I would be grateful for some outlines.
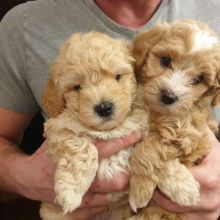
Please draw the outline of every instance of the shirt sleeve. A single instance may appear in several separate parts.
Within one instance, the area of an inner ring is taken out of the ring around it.
[[[30,88],[25,78],[26,74],[26,59],[27,61],[25,46],[25,4],[22,4],[14,8],[9,11],[2,20],[0,24],[0,107],[8,109],[17,112],[32,115],[36,114],[40,109]]]

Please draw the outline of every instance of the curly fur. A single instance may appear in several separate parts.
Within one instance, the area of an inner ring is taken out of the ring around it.
[[[98,172],[99,178],[108,180],[113,178],[121,172],[128,173],[130,166],[129,161],[131,152],[131,148],[121,151],[107,159],[102,160],[99,165],[98,153],[94,143],[95,139],[106,139],[123,137],[136,130],[147,128],[147,123],[148,115],[145,113],[136,100],[137,95],[136,82],[133,70],[133,66],[134,60],[131,55],[129,45],[126,41],[114,39],[104,34],[93,32],[88,33],[79,33],[75,34],[65,43],[51,69],[51,76],[46,87],[43,99],[43,106],[45,111],[50,118],[44,125],[45,131],[45,135],[49,148],[49,155],[56,166],[55,175],[55,181],[56,203],[61,206],[65,217],[60,209],[52,204],[43,203],[40,211],[41,217],[45,220],[50,220],[73,219],[68,214],[80,206],[84,195],[86,193]],[[101,115],[96,111],[96,107],[106,102],[113,104],[113,113],[105,117]]]
[[[133,44],[133,54],[136,60],[135,67],[139,84],[142,89],[143,102],[149,107],[150,114],[149,119],[149,133],[144,137],[143,141],[137,144],[131,157],[131,165],[130,196],[129,201],[134,212],[137,212],[138,208],[144,208],[139,212],[128,220],[157,220],[161,219],[172,220],[179,220],[183,219],[183,215],[168,212],[155,205],[151,205],[147,206],[152,197],[154,190],[157,187],[174,202],[184,206],[196,205],[200,198],[199,185],[187,168],[194,165],[208,153],[209,149],[205,129],[205,124],[209,123],[216,132],[217,127],[211,118],[210,108],[219,102],[220,88],[219,84],[220,74],[220,49],[219,40],[215,33],[205,25],[196,21],[185,20],[171,24],[163,23],[159,24],[148,31],[137,36]]]

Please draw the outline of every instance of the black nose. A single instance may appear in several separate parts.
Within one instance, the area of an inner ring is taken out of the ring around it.
[[[94,109],[97,114],[101,117],[106,117],[110,116],[113,112],[113,103],[109,102],[101,102],[101,103],[95,106]]]
[[[162,90],[161,92],[161,96],[160,98],[161,102],[167,105],[168,105],[172,104],[178,100],[178,97],[170,91],[166,90]]]

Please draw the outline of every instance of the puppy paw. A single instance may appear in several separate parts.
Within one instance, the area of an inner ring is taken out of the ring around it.
[[[72,212],[74,210],[80,206],[82,201],[82,195],[78,193],[76,193],[72,191],[73,192],[64,192],[61,194],[57,195],[56,199],[55,201],[61,206],[64,213],[65,214]]]
[[[141,208],[146,207],[149,202],[150,201],[145,199],[141,196],[138,197],[140,198],[135,198],[131,196],[130,195],[129,201],[131,208],[136,214],[137,210],[137,209]]]
[[[57,194],[55,201],[62,207],[64,214],[69,213],[71,212],[80,206],[82,201],[82,194],[77,192],[76,191],[71,183],[62,182],[62,184],[55,184],[55,188],[56,196]]]
[[[139,176],[133,175],[130,180],[130,188],[129,201],[131,208],[134,212],[137,212],[137,209],[140,208],[146,207],[151,199],[153,195],[153,193],[156,187],[156,184],[148,178],[143,176]]]
[[[137,211],[137,209],[141,208],[146,207],[149,202],[151,197],[150,198],[149,194],[150,196],[149,191],[141,189],[139,191],[136,187],[136,189],[134,189],[130,191],[129,200],[130,206],[132,210],[136,213]]]
[[[191,173],[184,165],[176,163],[173,163],[173,166],[168,169],[160,175],[160,181],[158,184],[159,189],[174,202],[180,205],[185,206],[189,206],[196,205],[200,198],[200,189],[199,184],[195,179]]]
[[[175,188],[177,189],[176,193],[171,195],[171,200],[176,203],[183,206],[189,206],[196,205],[200,199],[200,189],[198,181],[192,180],[188,182],[186,181],[185,183],[183,180],[182,184]],[[178,189],[179,187],[179,191]]]

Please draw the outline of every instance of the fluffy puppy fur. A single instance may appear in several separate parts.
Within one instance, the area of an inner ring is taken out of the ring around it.
[[[125,41],[112,38],[104,34],[93,32],[89,33],[79,33],[75,34],[65,43],[51,69],[51,76],[46,87],[43,99],[43,104],[44,110],[50,118],[44,125],[49,155],[54,163],[56,168],[55,173],[55,184],[56,202],[62,209],[65,216],[63,216],[61,209],[51,204],[43,203],[40,211],[41,217],[45,220],[69,220],[73,218],[67,214],[81,205],[83,195],[85,194],[96,176],[97,170],[100,179],[108,180],[113,178],[121,172],[129,172],[129,159],[132,147],[121,151],[107,159],[102,160],[99,165],[98,153],[94,143],[94,139],[103,139],[118,138],[127,135],[133,131],[144,128],[147,124],[147,115],[137,104],[136,97],[136,82],[133,70],[133,66],[134,60],[131,55],[129,44]]]
[[[215,33],[206,25],[195,21],[187,20],[183,20],[172,24],[160,23],[148,31],[139,35],[134,40],[134,48],[133,52],[136,60],[136,69],[138,81],[143,89],[143,101],[149,108],[150,113],[149,120],[149,130],[148,135],[144,137],[142,142],[138,143],[135,148],[131,158],[131,164],[130,197],[129,199],[132,210],[136,213],[138,208],[143,208],[139,213],[129,219],[132,220],[157,220],[161,219],[166,220],[181,220],[183,215],[170,213],[162,209],[155,205],[150,205],[146,207],[151,199],[154,191],[157,187],[168,197],[174,202],[184,206],[188,206],[195,205],[200,198],[200,189],[199,184],[194,178],[187,167],[193,166],[207,154],[209,150],[205,127],[207,123],[216,131],[218,126],[211,119],[211,114],[210,109],[219,102],[220,92],[220,51],[219,40]]]

